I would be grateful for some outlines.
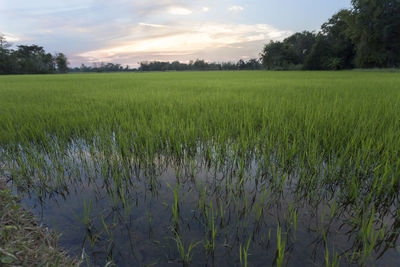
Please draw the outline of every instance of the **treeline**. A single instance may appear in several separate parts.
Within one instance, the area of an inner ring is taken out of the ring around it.
[[[218,63],[212,62],[210,63],[203,60],[198,59],[195,61],[191,61],[188,63],[182,63],[178,61],[168,62],[155,61],[149,62],[141,62],[140,64],[139,71],[191,71],[201,71],[224,70],[256,70],[263,69],[263,65],[261,63],[258,59],[240,60],[237,62],[226,62]]]
[[[62,53],[57,53],[54,55],[46,52],[41,46],[33,45],[28,46],[24,45],[19,45],[17,50],[10,49],[11,45],[6,41],[4,37],[0,35],[0,74],[36,74],[59,73],[65,73],[68,69],[68,62],[66,56]]]
[[[99,62],[101,63],[93,63],[90,67],[82,63],[80,67],[70,68],[69,71],[72,72],[126,72],[139,71],[143,72],[152,71],[201,71],[224,70],[259,70],[264,68],[260,60],[256,59],[242,60],[237,61],[239,62],[226,62],[218,63],[212,62],[210,63],[203,60],[198,59],[188,63],[184,63],[177,61],[170,62],[156,61],[148,61],[140,62],[139,68],[130,68],[129,65],[123,66],[121,64],[107,63]]]
[[[352,10],[344,9],[333,15],[327,22],[322,25],[319,33],[305,31],[300,33],[296,33],[281,42],[271,42],[265,46],[261,55],[263,64],[267,69],[278,70],[296,69],[317,70],[331,70],[357,68],[393,68],[400,67],[400,0],[352,0]]]
[[[137,69],[133,68],[132,70],[127,64],[125,67],[120,64],[109,63],[105,63],[101,62],[102,63],[93,63],[92,66],[88,66],[82,63],[80,67],[70,68],[69,67],[69,72],[120,72],[137,71]]]

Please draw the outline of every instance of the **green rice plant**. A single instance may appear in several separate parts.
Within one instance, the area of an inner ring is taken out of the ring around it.
[[[251,238],[251,236],[248,240],[246,247],[242,247],[242,244],[240,244],[239,250],[240,260],[240,264],[245,267],[249,266],[248,265],[248,251],[250,246]]]
[[[175,230],[176,232],[179,227],[179,196],[180,184],[176,183],[174,187],[173,188],[167,183],[168,188],[173,192],[174,199],[171,207],[172,212],[173,224]]]
[[[176,231],[174,239],[176,243],[178,251],[179,251],[180,258],[183,266],[187,266],[191,263],[192,259],[192,250],[203,241],[199,241],[194,243],[192,242],[186,247],[183,241],[180,236]]]
[[[209,203],[209,208],[205,210],[206,224],[206,236],[205,247],[207,254],[211,254],[211,255],[214,259],[214,255],[216,247],[216,240],[217,230],[215,224],[215,218],[212,199]]]
[[[332,260],[330,260],[329,250],[327,244],[325,247],[325,266],[328,267],[339,267],[340,265],[341,258],[337,252],[333,252],[334,254]]]
[[[281,267],[283,263],[284,259],[285,247],[286,239],[282,239],[282,231],[280,226],[278,223],[277,230],[277,252],[276,259],[277,267]]]
[[[374,229],[375,219],[375,207],[372,207],[371,211],[369,216],[367,212],[364,212],[361,223],[361,235],[362,249],[360,257],[360,265],[366,265],[368,260],[372,256],[372,252],[375,247],[378,241],[384,237],[384,228],[377,231]]]
[[[83,211],[82,218],[75,214],[75,216],[87,229],[91,229],[92,225],[91,217],[92,207],[92,202],[91,198],[87,204],[87,202],[85,198],[83,200]]]
[[[206,212],[206,208],[207,190],[207,186],[203,186],[202,188],[200,181],[198,183],[198,193],[199,191],[198,203],[197,207],[201,213]]]

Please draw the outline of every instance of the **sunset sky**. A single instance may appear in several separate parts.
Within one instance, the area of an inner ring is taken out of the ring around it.
[[[93,62],[113,62],[136,67],[138,62],[156,60],[179,60],[184,62],[199,58],[208,61],[234,61],[257,57],[261,51],[264,44],[272,40],[281,40],[294,32],[306,30],[319,30],[321,24],[339,10],[350,7],[350,0],[203,0],[186,1],[168,0],[151,1],[137,0],[133,1],[121,0],[108,1],[104,0],[0,0],[0,31],[12,44],[37,44],[43,46],[49,53],[62,52],[66,54],[72,66],[79,66],[82,62],[89,65]]]

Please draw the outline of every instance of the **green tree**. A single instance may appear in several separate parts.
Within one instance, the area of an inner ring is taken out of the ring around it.
[[[311,49],[316,39],[316,34],[312,32],[306,31],[302,31],[304,32],[294,34],[287,38],[283,41],[286,50],[285,54],[286,56],[286,60],[291,62],[296,65],[299,64],[303,64],[306,57],[311,51]]]
[[[53,56],[45,51],[42,47],[35,45],[28,46],[20,45],[15,53],[17,58],[18,64],[18,72],[24,74],[47,73],[51,73],[55,71],[55,64]]]
[[[315,42],[312,47],[310,54],[306,57],[304,65],[304,69],[311,70],[325,70],[330,69],[330,63],[332,53],[331,48],[331,46],[326,35],[320,34],[317,37]]]
[[[331,69],[337,69],[352,68],[354,65],[355,50],[355,46],[349,36],[349,30],[351,21],[353,16],[350,10],[343,9],[338,12],[331,17],[328,21],[321,26],[321,33],[325,35],[329,44],[329,50],[330,54],[328,55],[329,59],[328,67]]]
[[[207,63],[203,60],[198,59],[194,62],[193,66],[195,70],[205,70],[207,66]]]
[[[0,34],[0,74],[9,74],[16,73],[17,69],[17,62],[14,51],[10,49],[11,45],[7,41],[4,36]]]
[[[280,68],[282,68],[284,63],[284,52],[283,43],[281,42],[277,42],[271,41],[269,44],[265,45],[264,49],[261,55],[261,58],[264,66],[269,70]]]
[[[281,42],[277,42],[271,41],[269,44],[265,45],[263,52],[261,54],[261,59],[264,66],[268,69],[293,69],[300,68],[304,64],[304,60],[311,51],[311,49],[315,41],[316,35],[312,32],[304,31],[300,33],[295,33]]]
[[[352,40],[356,45],[356,64],[360,67],[392,67],[399,66],[400,62],[400,53],[398,52],[400,45],[400,0],[352,0],[353,8],[353,17],[349,33]]]
[[[55,58],[56,67],[58,72],[61,73],[66,73],[68,70],[68,65],[69,63],[67,57],[62,53],[56,53]]]
[[[8,49],[10,45],[9,45],[4,36],[0,34],[0,74],[4,74],[8,73],[8,64],[10,53],[10,52]]]

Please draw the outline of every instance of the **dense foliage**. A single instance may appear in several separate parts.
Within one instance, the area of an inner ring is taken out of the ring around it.
[[[87,65],[83,64],[82,63],[80,67],[69,68],[69,72],[118,72],[131,71],[135,71],[138,69],[131,69],[128,64],[125,67],[120,64],[116,63],[117,64],[111,63],[107,63],[101,62],[99,63],[93,63],[92,66]]]
[[[19,45],[17,50],[10,49],[11,45],[7,43],[4,37],[0,35],[0,74],[34,74],[59,73],[63,73],[67,72],[67,67],[68,61],[66,57],[63,53],[59,53],[52,55],[44,50],[42,46],[32,45],[28,46],[24,45]]]
[[[237,62],[224,62],[220,63],[212,62],[207,62],[204,60],[199,59],[186,63],[175,61],[171,62],[165,61],[146,61],[140,62],[139,68],[130,68],[128,64],[125,67],[120,64],[108,63],[94,63],[90,66],[83,64],[79,67],[71,68],[68,70],[71,72],[132,72],[139,71],[143,72],[150,71],[200,71],[223,70],[258,70],[265,69],[261,62],[257,59],[242,60],[242,59]]]
[[[315,70],[361,68],[391,68],[400,66],[400,0],[352,0],[353,8],[349,10],[341,10],[330,18],[327,22],[322,25],[320,33],[308,32],[297,33],[280,42],[271,42],[265,46],[262,55],[263,64],[269,69],[302,69]]]
[[[258,70],[263,69],[263,66],[259,60],[255,59],[244,60],[240,60],[236,63],[232,62],[226,62],[218,63],[212,62],[210,63],[203,60],[198,59],[195,61],[191,61],[188,63],[182,63],[178,61],[168,62],[153,61],[151,62],[141,62],[139,70],[142,71],[165,71],[172,70],[176,71],[193,70],[199,71],[206,70]]]

